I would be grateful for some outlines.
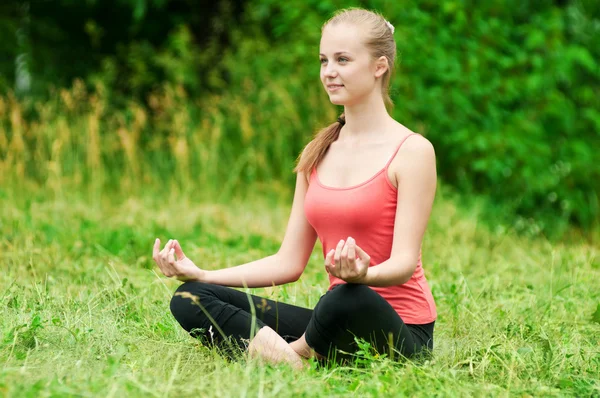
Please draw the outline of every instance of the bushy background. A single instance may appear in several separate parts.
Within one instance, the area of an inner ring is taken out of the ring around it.
[[[330,104],[318,80],[318,50],[321,24],[339,7],[360,6],[381,11],[395,26],[399,55],[397,75],[393,81],[394,118],[432,141],[436,149],[440,179],[461,193],[466,206],[474,195],[488,197],[485,214],[491,223],[560,238],[569,230],[598,231],[600,215],[600,164],[595,153],[600,147],[600,4],[593,1],[429,1],[243,0],[207,1],[141,0],[85,1],[62,0],[51,2],[4,2],[0,7],[0,35],[16,39],[0,41],[0,183],[43,187],[58,195],[70,187],[98,192],[106,190],[142,189],[150,184],[176,184],[176,188],[218,197],[244,194],[270,185],[288,192],[294,178],[291,172],[296,156],[318,128],[333,121],[340,110]]]

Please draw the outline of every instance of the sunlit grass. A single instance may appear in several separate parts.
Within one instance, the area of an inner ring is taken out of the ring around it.
[[[81,80],[76,80],[70,89],[60,89],[50,100],[34,102],[29,99],[17,99],[12,95],[0,96],[0,184],[31,183],[60,195],[66,190],[83,185],[94,193],[117,188],[124,193],[152,185],[167,184],[180,190],[202,189],[198,193],[218,193],[220,197],[230,197],[246,183],[274,183],[293,180],[291,171],[299,151],[319,126],[335,120],[337,110],[317,88],[307,88],[305,104],[311,107],[310,117],[303,117],[305,110],[299,108],[291,96],[274,81],[271,86],[258,88],[248,85],[244,94],[212,95],[196,100],[189,99],[181,87],[164,86],[148,96],[146,107],[134,101],[117,109],[110,106],[110,98],[101,84],[89,91]]]
[[[0,286],[1,347],[0,391],[6,396],[127,396],[346,396],[352,392],[361,396],[566,395],[588,396],[600,393],[600,324],[591,321],[600,301],[600,261],[597,248],[585,244],[561,245],[515,237],[510,230],[492,233],[478,221],[477,209],[461,211],[444,188],[440,188],[423,248],[424,266],[438,306],[434,358],[424,363],[394,364],[388,360],[367,355],[360,366],[316,368],[298,374],[286,366],[271,367],[244,360],[230,362],[186,335],[169,313],[168,302],[178,283],[161,277],[150,256],[154,237],[179,239],[188,255],[207,270],[231,266],[272,254],[278,249],[287,220],[291,195],[286,191],[268,192],[243,201],[216,202],[197,199],[195,195],[154,188],[129,194],[91,196],[87,193],[65,192],[57,199],[46,191],[31,191],[3,186],[0,192],[0,250],[3,254]],[[327,285],[318,244],[301,279],[295,284],[252,291],[301,306],[314,306]]]

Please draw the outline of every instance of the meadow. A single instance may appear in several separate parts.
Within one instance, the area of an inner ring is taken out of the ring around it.
[[[339,396],[594,396],[600,395],[600,262],[599,249],[588,243],[558,244],[539,238],[518,237],[511,229],[492,229],[479,221],[478,206],[460,206],[460,197],[440,185],[423,247],[423,264],[438,306],[434,356],[423,363],[395,362],[364,349],[352,365],[319,367],[314,362],[309,370],[297,372],[286,366],[265,366],[252,360],[229,361],[185,334],[171,315],[167,305],[178,282],[162,277],[150,257],[154,237],[179,239],[188,255],[206,270],[232,266],[272,254],[278,249],[287,221],[292,195],[284,190],[256,194],[252,198],[212,201],[169,187],[152,186],[144,190],[111,193],[86,190],[63,192],[6,184],[0,188],[0,243],[2,270],[0,277],[1,356],[0,395],[9,397],[78,396],[230,396],[234,397]],[[301,279],[293,284],[250,291],[297,305],[314,306],[327,285],[318,243]]]
[[[284,365],[268,366],[242,356],[233,362],[185,334],[169,312],[169,301],[179,282],[163,277],[151,258],[154,239],[179,239],[187,255],[205,270],[234,266],[276,253],[283,237],[291,205],[295,157],[317,129],[335,121],[341,110],[333,106],[318,83],[319,26],[338,8],[356,3],[344,0],[249,0],[244,10],[224,0],[207,15],[201,2],[121,0],[118,7],[106,8],[93,1],[7,2],[0,24],[5,40],[0,61],[0,380],[0,397],[169,397],[522,396],[600,396],[600,170],[595,149],[600,146],[598,40],[600,33],[595,1],[549,2],[363,1],[364,6],[382,11],[396,27],[399,70],[390,90],[396,105],[391,114],[407,127],[429,138],[436,148],[439,182],[435,203],[422,248],[423,265],[438,307],[433,356],[424,361],[394,361],[363,346],[352,364],[311,367],[299,373]],[[318,242],[299,282],[247,292],[312,308],[328,286]]]
[[[246,358],[231,362],[188,336],[169,313],[169,299],[179,283],[161,276],[150,255],[155,237],[179,239],[187,255],[206,270],[243,264],[277,252],[285,230],[292,199],[293,140],[307,140],[277,122],[299,118],[291,102],[275,111],[283,116],[270,121],[246,119],[261,106],[236,100],[237,120],[219,111],[236,98],[216,98],[203,104],[192,104],[176,88],[150,99],[150,111],[133,103],[122,112],[111,112],[100,86],[91,94],[77,80],[71,90],[59,90],[52,101],[29,104],[10,96],[0,97],[0,299],[0,395],[9,397],[72,396],[243,396],[510,396],[596,396],[600,394],[600,257],[596,238],[580,239],[575,233],[568,243],[547,240],[541,233],[524,234],[516,225],[484,222],[485,201],[465,196],[440,182],[433,211],[423,245],[423,264],[438,306],[434,356],[424,362],[396,362],[365,349],[347,366],[316,366],[298,373],[286,366],[265,366]],[[294,284],[249,291],[297,305],[313,307],[327,287],[319,242],[301,278]],[[334,110],[315,101],[310,125],[334,118]],[[276,135],[260,134],[259,124]],[[282,90],[273,95],[292,101]],[[242,157],[235,155],[240,145],[246,148]],[[241,136],[230,136],[233,124]]]

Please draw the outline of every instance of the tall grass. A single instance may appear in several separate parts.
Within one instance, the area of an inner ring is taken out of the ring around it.
[[[12,94],[0,96],[0,187],[7,189],[28,187],[32,190],[63,199],[74,191],[84,191],[92,198],[105,194],[119,192],[134,195],[155,189],[169,190],[215,200],[222,200],[250,195],[263,191],[284,193],[293,183],[293,168],[295,159],[316,130],[336,119],[338,110],[317,85],[293,89],[296,96],[300,91],[305,98],[299,102],[284,88],[294,86],[294,82],[269,81],[259,87],[246,78],[237,90],[195,99],[189,98],[181,86],[163,85],[148,96],[144,104],[133,101],[117,106],[111,104],[111,96],[100,81],[91,89],[80,80],[75,80],[70,89],[57,89],[46,102],[15,98]],[[502,227],[516,227],[519,232],[531,235],[545,234],[550,231],[540,229],[538,220],[507,215],[503,206],[489,200],[486,213],[487,222]],[[592,242],[600,240],[600,229],[593,228],[583,234],[576,231],[556,233],[564,239],[587,239]]]
[[[76,80],[70,89],[60,89],[48,102],[36,102],[16,99],[12,94],[0,98],[0,185],[24,184],[45,188],[57,195],[63,194],[66,189],[83,188],[92,192],[109,191],[139,192],[149,186],[165,185],[172,189],[184,190],[206,195],[228,197],[244,190],[245,185],[277,184],[290,182],[293,177],[291,171],[296,156],[318,127],[335,119],[336,109],[314,89],[306,89],[310,113],[298,108],[289,94],[273,81],[270,87],[257,88],[248,83],[243,94],[213,95],[197,100],[189,99],[181,87],[164,86],[149,96],[146,107],[133,101],[117,110],[110,106],[109,98],[102,85],[97,85],[91,93],[81,80]],[[312,115],[309,121],[302,115]]]

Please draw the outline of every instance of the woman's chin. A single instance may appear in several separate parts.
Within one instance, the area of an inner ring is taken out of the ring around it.
[[[335,105],[345,105],[346,103],[347,102],[340,98],[336,98],[335,96],[330,96],[330,102]]]

